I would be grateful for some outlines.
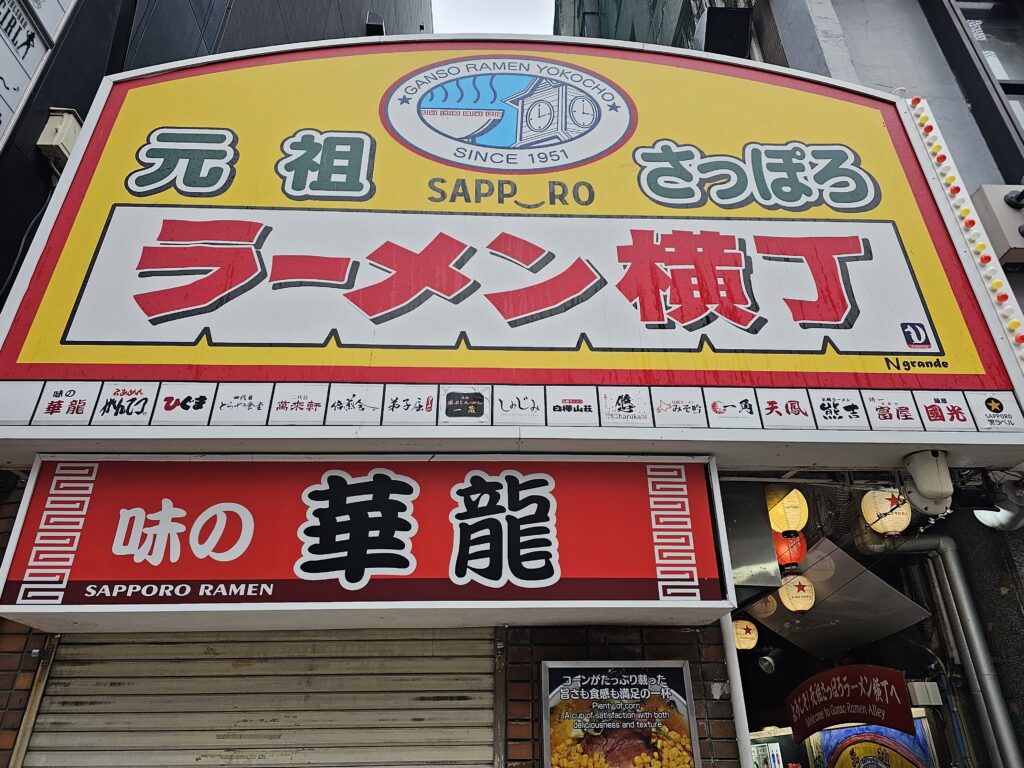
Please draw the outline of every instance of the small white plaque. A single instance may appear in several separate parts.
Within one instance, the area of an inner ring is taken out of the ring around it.
[[[761,423],[758,413],[758,405],[754,390],[750,388],[705,388],[704,393],[709,425],[714,428],[737,428],[760,429]]]
[[[651,387],[651,396],[654,420],[658,427],[677,428],[707,428],[707,417],[702,390],[698,387]]]
[[[896,390],[864,390],[862,393],[871,426],[876,430],[891,430],[910,431],[923,429],[912,393],[908,391]]]
[[[383,425],[433,425],[437,423],[438,401],[438,385],[420,385],[390,384],[386,386],[383,408]]]
[[[786,388],[784,389],[757,389],[757,395],[762,423],[766,429],[815,429],[815,421],[810,401],[806,389]]]
[[[594,386],[548,386],[546,390],[548,426],[599,426],[597,392]]]
[[[1024,431],[1024,417],[1013,393],[1005,391],[990,392],[986,391],[965,392],[966,398],[978,427],[982,431],[1002,431],[1017,432]]]
[[[159,382],[117,382],[107,382],[102,386],[96,409],[92,421],[92,425],[148,425],[159,388]]]
[[[441,385],[440,391],[438,424],[464,426],[491,425],[491,385]]]
[[[0,386],[0,425],[26,425],[30,422],[35,408],[43,387],[43,382],[37,381],[1,381]]]
[[[161,386],[151,423],[155,425],[207,425],[212,413],[217,384],[204,382],[164,382]]]
[[[859,391],[854,389],[819,390],[811,389],[809,395],[819,430],[869,430],[870,426],[866,410]]]
[[[251,383],[229,384],[221,383],[218,388],[216,401],[210,423],[218,425],[242,425],[249,426],[266,424],[274,385],[267,383]]]
[[[99,396],[100,382],[72,381],[73,382],[49,381],[45,383],[33,417],[33,424],[39,425],[52,424],[69,424],[87,425],[91,418]]]
[[[914,397],[919,408],[919,415],[927,431],[977,431],[966,399],[960,391],[914,391]]]
[[[649,390],[645,387],[599,387],[598,393],[601,412],[601,426],[650,427],[654,425]]]
[[[545,426],[545,394],[543,386],[527,385],[495,385],[493,389],[492,406],[492,420],[495,425],[522,425]]]
[[[380,425],[383,405],[384,384],[356,384],[334,383],[330,385],[326,413],[326,425]]]
[[[306,425],[318,426],[324,423],[329,388],[327,384],[280,383],[275,386],[270,408],[269,424],[274,425]]]

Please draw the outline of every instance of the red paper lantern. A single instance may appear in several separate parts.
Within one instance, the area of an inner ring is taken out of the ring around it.
[[[807,554],[807,543],[803,534],[799,533],[794,537],[787,537],[773,530],[773,539],[778,562],[784,574],[790,574],[799,572],[799,564]]]

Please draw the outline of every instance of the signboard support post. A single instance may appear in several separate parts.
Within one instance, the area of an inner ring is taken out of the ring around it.
[[[733,629],[732,624],[732,616],[722,616],[719,622],[721,627],[730,694],[741,768],[756,768],[753,764],[749,726],[747,718],[745,700],[737,650],[735,644],[732,640]]]

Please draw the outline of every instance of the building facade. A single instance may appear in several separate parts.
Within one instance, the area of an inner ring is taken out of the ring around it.
[[[967,192],[1014,177],[1014,14],[969,3],[689,2],[556,2],[552,40],[434,38],[428,3],[222,2],[75,3],[48,17],[44,0],[18,5],[47,48],[11,115],[0,159],[11,223],[0,246],[8,275],[0,324],[0,455],[6,468],[0,688],[8,692],[0,745],[11,765],[253,765],[534,767],[1010,766],[1019,764],[1019,666],[1011,636],[1023,613],[1014,534],[1017,472],[1024,457],[1021,309]],[[1002,110],[1003,122],[977,117],[980,93]],[[962,62],[977,59],[979,87],[972,92]],[[962,56],[942,41],[961,28]],[[28,31],[9,41],[20,56]]]
[[[744,55],[751,59],[899,94],[923,96],[943,129],[946,145],[957,159],[964,190],[972,193],[980,210],[978,187],[985,185],[1011,185],[999,191],[999,198],[1021,180],[1024,158],[1021,149],[1022,120],[1018,79],[1019,37],[1024,26],[1019,5],[1011,2],[979,3],[967,1],[851,3],[769,0],[753,3],[684,3],[667,8],[645,2],[606,4],[568,1],[557,4],[555,32],[648,43],[703,47],[692,32],[680,42],[668,43],[664,29],[696,29],[702,17],[733,11],[725,5],[750,8],[750,45]],[[1022,619],[1022,537],[1014,531],[995,532],[983,526],[970,514],[955,514],[943,523],[948,533],[975,556],[965,558],[964,567],[990,641],[995,669],[1003,683],[1017,740],[1024,738],[1024,722],[1020,718],[1021,667],[1011,648]],[[994,255],[1003,261],[1009,287],[1020,297],[1019,259],[1010,242]],[[1009,215],[1003,223],[1013,237],[1021,216],[1007,208]],[[762,721],[769,726],[786,722],[780,711]],[[703,49],[721,54],[713,42]],[[900,652],[887,646],[886,653]]]

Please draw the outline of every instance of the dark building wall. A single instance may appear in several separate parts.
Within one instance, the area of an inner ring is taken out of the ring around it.
[[[1024,746],[1024,656],[1020,639],[1024,630],[1024,586],[1022,582],[1024,563],[1024,531],[1002,532],[982,526],[968,510],[959,510],[949,518],[946,526],[941,532],[957,541],[966,576],[973,595],[1002,691],[1019,742]]]
[[[830,74],[823,50],[816,34],[814,24],[805,0],[776,0],[771,3],[770,9],[789,67],[803,71],[826,76]]]
[[[69,107],[85,117],[105,74],[122,70],[134,3],[127,0],[82,1],[77,3],[32,93],[27,97],[25,107],[0,155],[0,222],[0,298],[5,298],[9,288],[9,278],[16,261],[23,257],[22,238],[26,248],[31,237],[30,227],[41,214],[51,189],[51,173],[48,165],[36,147],[36,141],[47,119],[49,107]]]
[[[585,36],[583,28],[583,10],[597,10],[598,18],[597,28],[601,38],[679,47],[692,47],[697,20],[708,5],[707,0],[556,0],[554,35]]]
[[[368,12],[382,17],[387,35],[432,33],[431,0],[269,0],[136,0],[137,4],[125,70],[217,53],[277,45],[366,36]]]
[[[349,37],[360,37],[367,35],[366,20],[368,11],[378,14],[383,18],[386,34],[424,34],[433,32],[430,0],[301,0],[232,0],[217,51],[228,51],[273,45]]]
[[[755,23],[766,58],[772,63],[888,91],[904,87],[907,97],[919,95],[928,99],[970,190],[983,183],[999,183],[1003,176],[986,142],[943,49],[937,41],[921,4],[912,0],[760,0],[756,5]],[[596,11],[598,20],[590,26],[598,30],[601,38],[656,44],[685,48],[692,47],[696,21],[709,3],[704,0],[556,0],[555,34],[582,35],[583,9]]]
[[[131,36],[124,68],[130,70],[182,59],[205,56],[215,52],[218,38],[224,23],[231,0],[136,0]]]

